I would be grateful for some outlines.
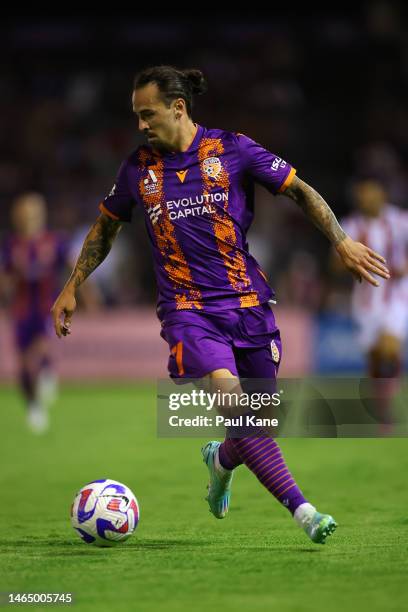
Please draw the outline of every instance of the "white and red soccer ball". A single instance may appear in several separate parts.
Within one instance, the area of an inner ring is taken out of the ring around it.
[[[86,485],[77,493],[71,508],[71,524],[85,542],[99,546],[113,546],[126,540],[132,535],[138,523],[140,514],[138,502],[134,494],[126,485],[110,479],[100,479]]]

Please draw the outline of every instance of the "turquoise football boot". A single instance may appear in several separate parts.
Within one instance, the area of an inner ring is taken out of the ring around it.
[[[221,467],[217,468],[215,464],[215,460],[216,454],[221,443],[217,441],[210,441],[201,450],[203,456],[203,460],[206,464],[208,468],[210,477],[210,481],[208,485],[208,494],[206,498],[210,507],[210,511],[216,518],[221,519],[225,517],[228,511],[229,507],[231,492],[231,484],[233,476],[233,470],[227,470]]]
[[[309,522],[304,525],[303,529],[313,542],[321,544],[325,544],[326,538],[331,535],[332,535],[336,528],[337,524],[333,517],[327,514],[322,514],[316,511]]]

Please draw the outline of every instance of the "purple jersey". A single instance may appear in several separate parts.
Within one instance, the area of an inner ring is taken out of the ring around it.
[[[27,238],[17,235],[11,235],[4,243],[1,250],[0,264],[4,271],[13,277],[15,284],[15,289],[11,306],[12,314],[14,318],[20,321],[37,317],[41,318],[49,316],[49,312],[59,289],[59,276],[63,267],[67,262],[67,242],[59,235],[50,231],[45,231],[33,238]]]
[[[121,166],[113,189],[100,205],[100,210],[114,219],[127,222],[131,221],[133,205],[139,204],[143,207],[147,229],[153,249],[154,263],[159,293],[158,302],[159,317],[174,310],[200,310],[211,312],[234,308],[257,306],[269,300],[273,294],[259,265],[249,252],[246,236],[254,215],[254,182],[264,185],[273,195],[285,190],[296,172],[289,164],[244,135],[198,126],[195,136],[187,151],[180,153],[160,153],[148,146],[140,146]]]

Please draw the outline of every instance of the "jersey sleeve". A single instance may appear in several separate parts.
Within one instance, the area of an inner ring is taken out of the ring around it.
[[[240,152],[242,170],[251,176],[257,182],[264,186],[273,194],[282,193],[290,184],[297,170],[280,157],[265,149],[259,144],[242,134],[237,134],[238,147]]]
[[[132,216],[132,209],[136,202],[133,197],[129,188],[128,179],[128,166],[127,161],[124,161],[120,167],[114,184],[109,194],[99,205],[100,211],[115,220],[126,222],[131,222]]]

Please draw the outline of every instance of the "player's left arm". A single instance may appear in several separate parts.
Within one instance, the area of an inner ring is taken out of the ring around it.
[[[380,255],[360,242],[355,241],[344,232],[330,207],[319,193],[309,185],[295,175],[283,193],[297,203],[310,220],[326,235],[340,256],[345,266],[361,283],[362,277],[373,285],[378,286],[378,281],[369,273],[373,273],[385,279],[390,278],[389,271],[385,265],[385,259]]]

